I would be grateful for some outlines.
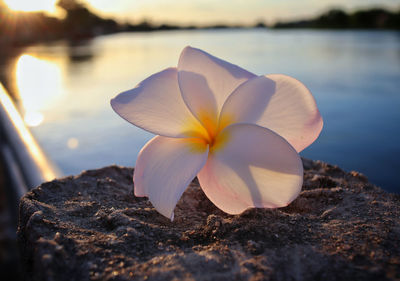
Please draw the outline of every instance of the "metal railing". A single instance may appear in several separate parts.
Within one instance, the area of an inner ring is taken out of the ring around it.
[[[0,153],[4,162],[9,188],[17,200],[30,189],[36,187],[42,183],[53,179],[60,175],[59,171],[51,161],[46,156],[25,124],[14,103],[0,82]]]

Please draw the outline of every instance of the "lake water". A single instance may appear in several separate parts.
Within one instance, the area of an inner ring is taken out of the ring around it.
[[[138,151],[153,136],[125,122],[112,111],[108,101],[118,93],[131,88],[146,77],[167,67],[176,65],[181,51],[186,45],[197,47],[243,67],[257,74],[282,73],[293,76],[303,82],[312,91],[324,120],[324,128],[320,137],[315,143],[301,153],[304,157],[321,160],[338,165],[347,170],[361,171],[374,183],[392,192],[400,192],[400,87],[400,32],[281,30],[255,29],[251,30],[227,30],[185,31],[117,34],[97,38],[85,44],[72,46],[64,42],[33,46],[25,49],[21,54],[1,65],[9,90],[20,97],[20,106],[27,123],[46,153],[66,175],[115,163],[121,165],[134,166]]]

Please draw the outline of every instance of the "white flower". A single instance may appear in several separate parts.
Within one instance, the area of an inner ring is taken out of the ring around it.
[[[138,157],[134,174],[135,196],[147,196],[157,210],[165,216],[173,220],[173,210],[184,191],[196,175],[205,194],[220,209],[230,214],[238,214],[250,207],[271,208],[286,206],[298,196],[303,182],[303,167],[298,153],[313,142],[318,136],[323,126],[323,122],[313,97],[307,88],[299,81],[288,76],[278,74],[257,76],[237,66],[217,58],[199,49],[186,47],[181,54],[177,68],[168,68],[147,78],[134,88],[120,94],[111,101],[112,108],[123,118],[135,125],[157,135],[143,147]]]

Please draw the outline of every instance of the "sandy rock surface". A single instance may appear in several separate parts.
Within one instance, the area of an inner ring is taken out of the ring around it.
[[[305,179],[301,195],[289,207],[272,210],[268,209],[250,209],[238,216],[227,215],[216,208],[205,196],[195,180],[188,189],[175,210],[175,221],[171,222],[159,214],[145,198],[133,197],[132,169],[114,166],[85,172],[78,176],[65,178],[46,183],[28,193],[21,201],[18,236],[27,280],[243,280],[400,280],[400,195],[389,194],[369,183],[364,176],[356,172],[346,173],[339,168],[317,161],[303,160],[305,168]]]

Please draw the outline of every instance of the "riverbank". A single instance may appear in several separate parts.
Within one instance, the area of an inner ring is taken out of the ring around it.
[[[27,280],[185,280],[399,280],[400,270],[400,195],[390,194],[368,182],[365,176],[357,172],[346,173],[338,167],[317,161],[303,160],[305,170],[303,190],[298,198],[286,208],[274,209],[250,209],[239,215],[228,215],[220,211],[207,199],[196,181],[192,183],[179,202],[175,212],[175,221],[171,222],[156,211],[147,199],[134,197],[132,179],[133,169],[114,166],[84,172],[77,176],[73,176],[43,184],[25,195],[20,206],[19,239]]]

